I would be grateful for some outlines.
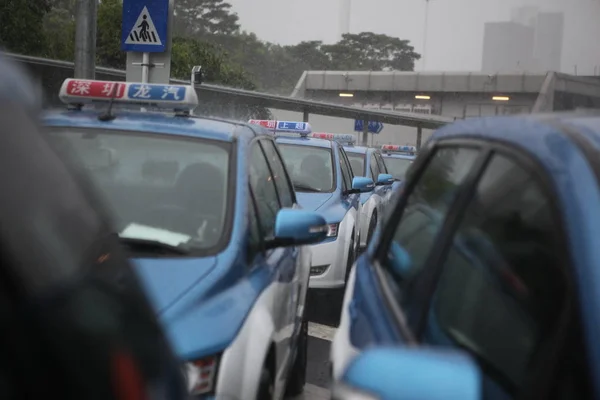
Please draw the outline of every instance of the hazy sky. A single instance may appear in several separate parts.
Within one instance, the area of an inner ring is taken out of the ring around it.
[[[427,42],[427,52],[423,52],[425,0],[352,0],[350,31],[354,33],[362,31],[372,31],[410,40],[416,51],[426,56],[426,71],[480,71],[484,22],[509,20],[511,7],[537,4],[545,11],[562,11],[566,12],[562,68],[563,72],[573,73],[575,64],[579,74],[593,74],[595,65],[600,66],[600,47],[598,43],[600,36],[600,0],[430,0]],[[282,44],[294,44],[304,40],[321,40],[327,43],[338,41],[340,32],[340,0],[228,0],[239,15],[243,29],[253,32],[261,39]],[[416,70],[421,70],[422,66],[417,64]]]

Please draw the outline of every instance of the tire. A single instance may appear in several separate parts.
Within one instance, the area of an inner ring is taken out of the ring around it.
[[[255,400],[272,400],[274,392],[274,380],[272,376],[271,372],[267,366],[263,366],[263,369],[261,373],[260,381],[257,395]]]
[[[294,397],[302,394],[306,381],[306,375],[308,352],[308,322],[305,318],[302,323],[300,334],[298,340],[295,360],[286,384],[286,396]]]

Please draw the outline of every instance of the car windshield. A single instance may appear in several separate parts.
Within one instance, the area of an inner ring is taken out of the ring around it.
[[[193,250],[206,250],[222,244],[226,228],[225,224],[229,201],[228,184],[229,179],[231,143],[217,141],[147,133],[61,127],[49,129],[52,140],[62,154],[85,169],[112,210],[119,236],[123,239]]]
[[[351,165],[352,171],[355,176],[363,176],[365,172],[365,159],[366,159],[364,154],[356,153],[346,152]]]
[[[334,183],[333,165],[331,149],[313,146],[285,144],[278,143],[278,146],[285,162],[296,191],[301,192],[332,192]]]
[[[394,157],[385,157],[384,161],[389,173],[396,179],[403,180],[406,172],[412,163],[411,159],[398,158]]]

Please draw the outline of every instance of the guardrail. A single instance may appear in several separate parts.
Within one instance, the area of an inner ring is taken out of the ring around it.
[[[209,84],[196,85],[199,98],[209,102],[217,102],[225,104],[243,104],[292,111],[303,112],[306,120],[309,114],[317,114],[336,117],[374,121],[397,125],[401,125],[427,129],[434,129],[452,122],[452,118],[439,116],[376,110],[371,110],[355,107],[257,92]],[[44,103],[48,106],[55,106],[59,104],[58,97],[60,86],[65,79],[73,76],[74,64],[70,62],[8,53],[8,56],[23,64],[38,78],[44,89],[45,94]],[[96,67],[96,79],[125,81],[125,71],[101,67]],[[171,79],[173,83],[190,83],[182,80]]]

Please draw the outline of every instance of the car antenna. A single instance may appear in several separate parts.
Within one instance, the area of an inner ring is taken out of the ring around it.
[[[105,122],[106,121],[110,121],[115,119],[116,118],[112,113],[112,108],[118,91],[119,83],[115,82],[113,85],[112,89],[111,96],[106,112],[98,117],[98,120]]]

